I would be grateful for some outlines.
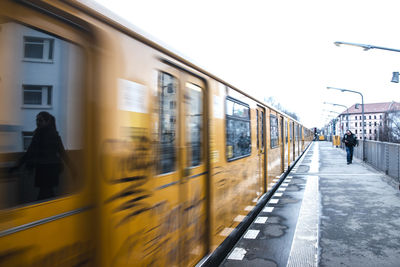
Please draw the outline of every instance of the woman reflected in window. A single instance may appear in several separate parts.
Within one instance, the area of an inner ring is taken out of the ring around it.
[[[59,177],[63,170],[63,161],[69,165],[67,166],[72,166],[68,158],[61,139],[56,129],[56,124],[54,116],[47,112],[43,111],[36,116],[36,122],[37,128],[35,129],[31,144],[29,146],[26,153],[20,158],[15,169],[25,164],[27,169],[34,169],[34,180],[35,186],[39,188],[39,192],[37,200],[41,200],[49,198],[55,197],[54,187],[57,187],[59,183]]]

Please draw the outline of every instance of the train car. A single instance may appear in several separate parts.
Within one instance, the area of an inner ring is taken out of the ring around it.
[[[106,16],[99,7],[78,1],[44,0],[19,1],[5,0],[0,2],[0,83],[0,266],[193,266],[212,253],[226,240],[263,195],[271,191],[279,176],[292,165],[312,139],[310,131],[303,127],[295,133],[293,128],[298,122],[161,46],[111,14]]]

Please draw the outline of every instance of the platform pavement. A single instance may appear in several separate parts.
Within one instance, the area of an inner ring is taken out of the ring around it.
[[[289,180],[286,188],[281,196],[275,196],[271,199],[279,199],[278,203],[268,203],[266,207],[275,209],[259,213],[259,217],[269,217],[264,225],[253,223],[248,229],[253,231],[253,235],[244,235],[220,266],[341,266],[358,267],[377,266],[381,267],[400,266],[400,194],[397,181],[393,183],[388,176],[357,159],[353,159],[353,164],[346,165],[346,154],[343,150],[334,147],[328,142],[314,142],[299,162],[288,176]]]

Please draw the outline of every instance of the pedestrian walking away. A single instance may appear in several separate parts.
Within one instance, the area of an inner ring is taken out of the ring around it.
[[[347,156],[347,164],[352,164],[354,146],[358,145],[358,141],[356,136],[349,130],[348,129],[342,139],[342,142],[345,144]]]

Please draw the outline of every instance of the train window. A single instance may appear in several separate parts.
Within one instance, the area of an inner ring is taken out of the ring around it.
[[[160,124],[159,129],[160,133],[159,146],[158,173],[161,174],[171,172],[176,169],[176,126],[177,110],[175,106],[171,106],[169,102],[177,102],[177,79],[171,75],[166,73],[160,72],[159,79],[160,92],[159,99],[159,118]]]
[[[278,146],[279,135],[278,124],[278,120],[276,116],[272,114],[270,116],[270,136],[271,148],[274,148]]]
[[[286,121],[284,122],[285,132],[285,141],[286,145],[288,142],[288,138],[289,134],[288,129],[288,122]]]
[[[257,108],[256,112],[257,128],[257,149],[259,149],[259,111]]]
[[[265,119],[264,115],[265,117],[264,111],[261,111],[261,150],[263,151],[265,146],[264,143],[264,136],[265,126],[264,123],[265,125],[264,121]]]
[[[228,160],[232,160],[244,157],[250,155],[251,151],[251,145],[250,122],[250,109],[248,105],[237,100],[230,98],[226,98],[226,142],[227,150],[226,152]]]
[[[191,83],[186,84],[187,95],[185,96],[186,110],[186,123],[187,127],[186,140],[187,146],[190,152],[189,167],[200,165],[202,158],[202,140],[203,104],[203,93],[202,88],[198,86]]]
[[[0,200],[1,208],[5,208],[32,203],[38,201],[46,201],[76,191],[80,185],[78,176],[83,168],[82,119],[84,118],[82,96],[84,53],[80,47],[56,36],[12,21],[2,20],[0,35],[0,75],[1,79],[0,88]]]
[[[293,129],[293,123],[291,122],[289,122],[289,127],[290,133],[289,138],[290,136],[290,142],[292,142],[293,134],[294,136]]]

